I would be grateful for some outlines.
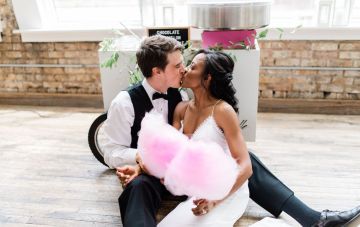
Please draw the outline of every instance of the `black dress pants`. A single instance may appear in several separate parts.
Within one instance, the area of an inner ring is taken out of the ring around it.
[[[156,214],[160,206],[162,198],[169,193],[159,179],[142,173],[126,186],[123,192],[119,198],[119,203],[122,222],[124,227],[156,227]],[[249,184],[250,198],[256,203],[276,217],[278,217],[282,211],[282,208],[288,198],[290,198],[294,193],[270,172],[265,166],[254,154],[250,152],[253,174],[249,179]]]
[[[282,211],[285,202],[295,193],[291,190],[269,171],[264,164],[260,161],[258,157],[249,151],[252,164],[253,173],[249,180],[249,186],[250,198],[256,203],[273,215],[273,216],[278,217]]]
[[[122,221],[124,227],[155,227],[157,223],[156,222],[156,214],[160,206],[163,196],[168,192],[160,180],[152,176],[145,174],[141,174],[130,182],[124,189],[118,200],[120,208],[121,217]]]

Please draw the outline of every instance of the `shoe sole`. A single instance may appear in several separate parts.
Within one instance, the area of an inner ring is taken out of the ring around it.
[[[348,226],[351,227],[349,226],[355,227],[359,227],[360,225],[360,218],[359,220],[355,220],[360,217],[360,213],[358,214],[349,221],[347,223],[346,222],[344,226],[348,227],[346,226]],[[355,221],[358,223],[353,222]],[[354,224],[356,225],[351,225]]]

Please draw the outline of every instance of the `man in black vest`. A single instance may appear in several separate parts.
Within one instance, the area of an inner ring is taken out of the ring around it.
[[[162,36],[152,36],[143,41],[136,54],[138,64],[145,78],[142,83],[126,91],[120,92],[117,97],[113,100],[108,112],[108,118],[106,122],[105,131],[109,142],[105,146],[104,161],[112,168],[117,168],[117,174],[125,189],[119,197],[119,203],[122,221],[124,227],[151,226],[156,226],[156,215],[163,197],[169,193],[159,179],[142,172],[144,167],[136,150],[141,121],[145,114],[154,108],[163,115],[168,122],[172,124],[173,113],[176,105],[184,98],[177,89],[180,85],[182,76],[185,72],[181,52],[182,48],[176,40]],[[271,173],[254,154],[250,152],[252,164],[253,174],[249,181],[250,198],[277,218],[283,210],[303,226],[342,226],[360,213],[360,207],[344,212],[337,212],[327,211],[319,212],[310,208],[296,197],[293,192]]]

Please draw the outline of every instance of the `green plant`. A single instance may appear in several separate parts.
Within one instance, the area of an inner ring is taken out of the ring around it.
[[[191,62],[199,48],[197,48],[193,47],[193,43],[192,41],[188,41],[183,45],[184,47],[183,52],[182,52],[184,60],[184,65],[187,66],[191,64]]]
[[[194,48],[191,41],[188,41],[184,46],[183,53],[185,67],[186,66],[190,65],[191,62],[197,52],[198,50],[199,52],[199,48]],[[217,43],[213,46],[211,46],[207,49],[215,51],[220,51],[224,50],[223,44],[219,43]],[[226,53],[235,61],[237,61],[236,57],[235,55],[231,53]]]
[[[143,76],[140,69],[136,63],[134,70],[129,70],[129,83],[130,85],[134,85],[142,81],[143,77]]]
[[[100,49],[100,51],[114,51],[116,50],[115,43],[116,38],[118,38],[124,35],[123,33],[117,30],[113,30],[114,35],[115,33],[115,38],[106,38],[101,42],[99,43]],[[119,54],[118,52],[114,52],[109,59],[106,60],[100,64],[101,67],[110,68],[112,68],[117,62],[119,58]]]
[[[100,67],[107,68],[111,68],[117,65],[120,55],[116,48],[116,44],[115,42],[116,38],[119,38],[125,34],[118,30],[113,30],[114,35],[115,33],[115,38],[107,38],[103,40],[103,41],[99,43],[100,47],[100,51],[114,51],[111,55],[110,57],[100,64]],[[128,68],[129,78],[129,84],[130,86],[136,84],[141,81],[142,81],[143,77],[141,71],[138,66],[135,62],[135,57],[134,57],[130,60],[134,63],[133,64],[129,64],[129,70]]]
[[[125,35],[118,30],[113,30],[116,38],[108,38],[99,43],[101,51],[114,51],[110,57],[99,65],[102,67],[109,68],[116,66],[120,56],[116,50],[115,39]],[[216,51],[221,51],[225,49],[243,49],[249,50],[254,48],[254,46],[248,45],[243,41],[234,42],[229,41],[230,45],[229,47],[225,48],[222,43],[217,43],[214,45],[209,47],[208,49]],[[184,46],[183,52],[184,62],[185,66],[188,66],[191,62],[194,56],[199,49],[194,47],[192,41],[188,41],[182,45]],[[137,64],[135,64],[135,57],[134,59],[134,67],[128,70],[130,76],[129,80],[130,86],[139,82],[143,79],[142,74]],[[260,40],[266,38],[269,31],[269,29],[265,29],[260,32],[256,34],[255,39]],[[279,39],[281,39],[284,32],[284,30],[280,28],[275,28],[279,33]],[[299,25],[290,33],[294,33],[303,26]],[[237,61],[235,54],[227,53],[232,57],[234,61]],[[132,35],[136,36],[132,31],[122,24]],[[247,43],[250,43],[249,37],[247,41]]]

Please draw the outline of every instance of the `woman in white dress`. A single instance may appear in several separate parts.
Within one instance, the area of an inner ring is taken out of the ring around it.
[[[222,227],[233,226],[236,221],[242,216],[247,206],[249,198],[248,179],[252,173],[251,163],[244,139],[242,135],[237,116],[238,109],[235,94],[235,90],[232,84],[232,74],[234,66],[234,62],[227,54],[220,52],[201,50],[196,55],[183,78],[183,82],[182,87],[191,89],[194,94],[194,99],[186,102],[179,103],[175,110],[173,126],[179,129],[183,126],[183,133],[190,136],[192,140],[210,141],[218,143],[224,150],[227,154],[232,156],[238,164],[238,177],[229,194],[221,200],[211,201],[199,198],[191,198],[181,203],[160,222],[158,226],[180,227],[194,226],[198,227],[205,226],[211,226]],[[221,168],[221,166],[214,166],[214,168]]]

